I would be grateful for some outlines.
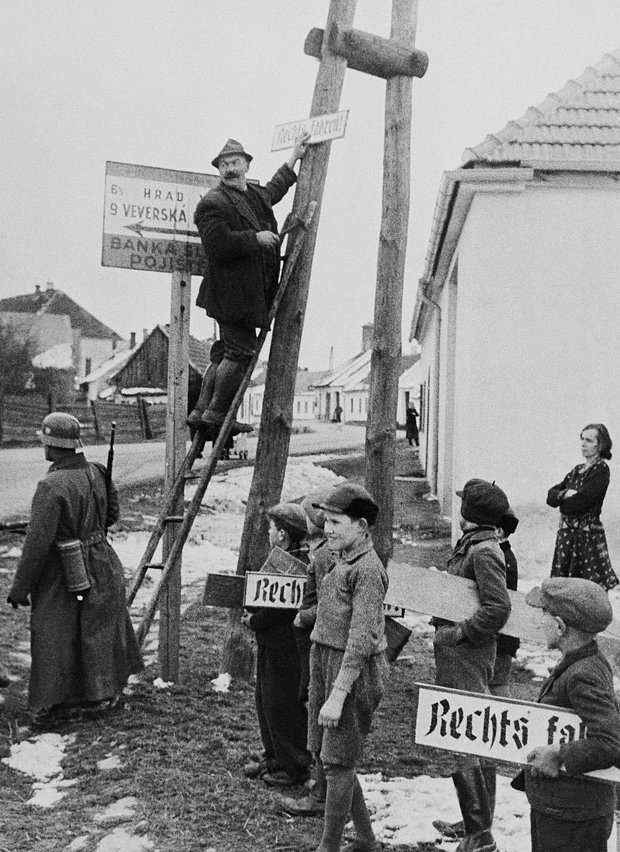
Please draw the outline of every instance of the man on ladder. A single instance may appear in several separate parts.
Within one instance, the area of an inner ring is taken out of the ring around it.
[[[201,430],[209,438],[215,438],[242,381],[246,369],[256,351],[257,337],[256,328],[269,328],[269,309],[278,285],[280,262],[280,238],[272,208],[298,179],[293,167],[306,153],[310,134],[302,133],[296,140],[292,154],[264,187],[246,182],[246,176],[252,157],[237,140],[229,139],[211,164],[220,171],[221,183],[205,195],[198,204],[194,218],[207,259],[207,272],[201,284],[196,303],[218,322],[225,353],[219,364],[210,363],[205,373],[199,398],[187,421],[189,426]],[[253,431],[250,425],[235,423],[232,432]]]

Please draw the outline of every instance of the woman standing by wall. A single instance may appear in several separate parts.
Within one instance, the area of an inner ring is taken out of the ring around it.
[[[585,462],[573,468],[558,485],[553,486],[548,492],[547,505],[560,508],[560,525],[557,535],[552,567],[551,576],[578,577],[594,581],[608,591],[620,583],[611,565],[604,528],[600,520],[600,514],[610,478],[610,473],[606,460],[611,459],[612,442],[608,430],[603,424],[594,423],[586,425],[581,433],[581,451]]]

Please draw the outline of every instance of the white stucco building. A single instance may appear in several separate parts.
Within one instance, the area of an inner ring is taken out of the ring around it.
[[[620,451],[620,361],[618,350],[620,307],[620,53],[619,49],[507,127],[464,153],[462,169],[444,173],[438,196],[423,275],[419,287],[410,336],[421,344],[421,460],[445,514],[456,516],[460,503],[453,492],[472,476],[498,481],[515,506],[544,508],[547,489],[580,461],[579,432],[588,422],[605,422]],[[611,461],[612,481],[602,519],[609,520],[620,507],[620,473]]]

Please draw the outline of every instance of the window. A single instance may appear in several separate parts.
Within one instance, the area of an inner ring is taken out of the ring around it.
[[[353,413],[354,411],[354,400],[355,399],[351,398],[350,403],[350,412]]]
[[[359,397],[358,404],[358,412],[361,413],[362,411],[362,399],[363,398]]]
[[[90,358],[86,358],[85,361],[85,375],[87,375],[91,373],[92,359]]]

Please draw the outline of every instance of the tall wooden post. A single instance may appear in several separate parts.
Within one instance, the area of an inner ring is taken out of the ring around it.
[[[189,330],[191,287],[191,275],[188,271],[172,273],[167,392],[166,448],[165,465],[165,493],[170,490],[186,455],[187,429],[186,424],[189,359]],[[160,596],[159,644],[158,649],[160,676],[164,681],[177,681],[179,672],[180,620],[181,594],[181,558],[180,556]],[[164,564],[174,541],[177,522],[169,521],[166,525],[162,542]],[[183,516],[184,500],[182,490],[173,511],[173,517]]]
[[[380,506],[380,513],[372,535],[378,555],[385,564],[392,554],[393,534],[396,423],[401,350],[402,300],[410,199],[410,155],[412,80],[410,76],[392,76],[386,83],[383,180],[383,205],[378,254],[373,340],[371,358],[370,402],[366,439],[366,486]],[[418,0],[393,0],[392,11],[391,38],[414,48]]]
[[[264,560],[268,547],[268,524],[266,509],[280,500],[289,449],[297,367],[322,197],[332,143],[327,142],[310,147],[302,163],[292,211],[301,215],[310,201],[318,201],[318,207],[275,320],[271,344],[254,474],[248,500],[238,562],[237,573],[242,574],[249,570],[257,570]],[[323,38],[321,57],[311,109],[311,117],[338,111],[347,63],[346,59],[333,53]],[[251,656],[247,651],[247,641],[239,622],[239,610],[231,610],[231,632],[225,647],[221,664],[222,670],[246,678],[251,672]],[[353,22],[357,0],[331,0],[325,33],[335,23],[349,28]]]

